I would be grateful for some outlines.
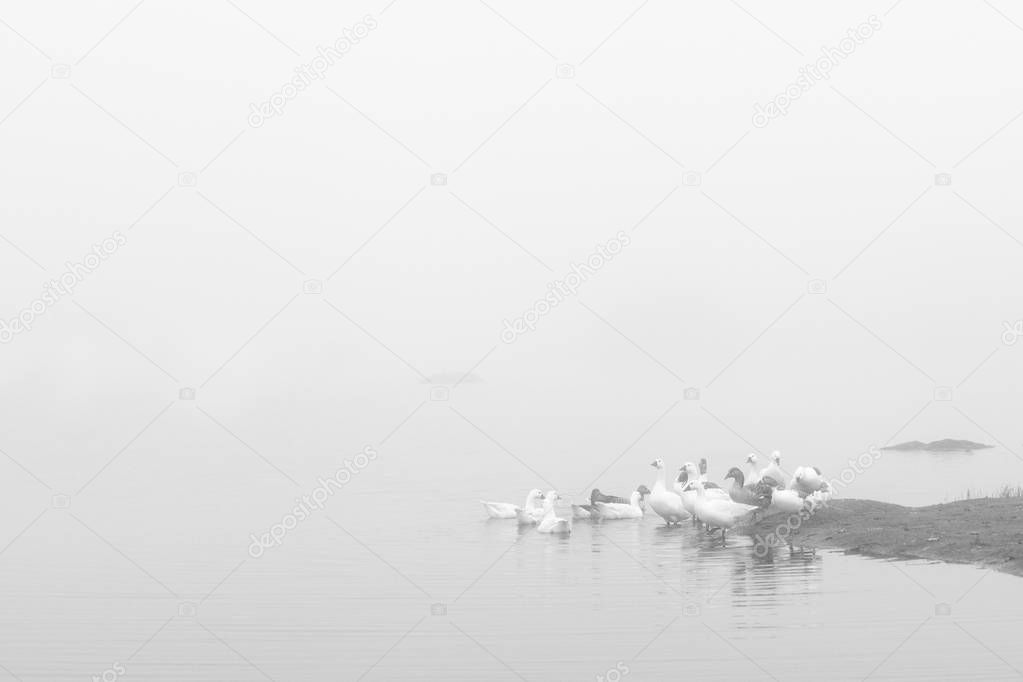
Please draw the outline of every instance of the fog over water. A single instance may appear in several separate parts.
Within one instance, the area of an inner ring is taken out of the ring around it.
[[[31,680],[591,679],[665,679],[685,673],[713,679],[1009,678],[1023,663],[1011,641],[1020,580],[975,567],[883,562],[828,552],[755,557],[749,537],[731,533],[724,546],[689,526],[664,530],[659,518],[577,526],[566,540],[486,519],[478,499],[519,503],[534,486],[580,503],[594,486],[621,496],[654,480],[653,458],[670,469],[706,457],[715,481],[752,452],[780,451],[785,469],[811,464],[842,484],[839,494],[919,507],[1022,485],[1023,241],[1021,186],[1023,13],[1006,3],[890,2],[841,7],[744,1],[697,7],[658,2],[266,2],[0,3],[0,496],[0,585],[9,607],[0,621],[0,678]],[[341,469],[345,482],[258,557],[251,545]],[[963,438],[995,447],[956,453],[879,451],[885,444]]]

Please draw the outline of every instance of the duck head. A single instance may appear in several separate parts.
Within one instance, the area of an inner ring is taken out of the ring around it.
[[[692,490],[699,477],[696,466],[690,462],[686,462],[681,468],[677,481],[682,484],[681,488],[683,491],[688,490]]]
[[[736,467],[731,467],[728,471],[724,478],[725,480],[729,479],[733,479],[739,486],[742,486],[745,478],[740,469]]]
[[[664,459],[658,458],[649,464],[659,470],[663,470],[665,466]]]
[[[780,466],[781,456],[780,451],[776,450],[771,452],[771,460],[776,464]]]
[[[637,489],[641,496],[641,497],[645,497],[649,495],[651,491],[644,485],[640,485]]]

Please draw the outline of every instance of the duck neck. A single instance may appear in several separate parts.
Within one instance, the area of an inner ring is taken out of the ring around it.
[[[694,486],[698,482],[703,481],[703,478],[701,474],[696,468],[695,466],[691,466],[687,472]]]
[[[552,516],[554,513],[554,501],[553,496],[549,496],[544,500],[543,510],[546,516]]]

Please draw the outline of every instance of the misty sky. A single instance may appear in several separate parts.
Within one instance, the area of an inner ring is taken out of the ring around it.
[[[781,449],[793,462],[831,466],[890,439],[971,438],[1023,453],[1019,376],[1022,349],[1002,343],[1003,323],[1023,318],[1021,179],[1023,14],[1009,3],[885,2],[838,8],[808,2],[715,4],[472,1],[371,3],[144,2],[106,36],[132,1],[70,6],[0,2],[0,161],[0,318],[15,319],[66,267],[118,230],[127,242],[1,349],[0,448],[54,489],[75,491],[149,423],[135,448],[190,442],[205,459],[238,445],[212,418],[306,485],[340,455],[379,441],[414,413],[391,447],[432,458],[477,482],[498,467],[526,488],[532,478],[502,447],[568,488],[580,488],[623,452],[612,481],[650,476],[653,456],[680,462],[707,454],[722,472],[751,450]],[[500,340],[504,320],[517,318],[619,230],[632,242],[512,344]],[[882,27],[762,128],[752,125],[754,105],[767,103],[872,14]],[[368,14],[377,26],[259,128],[250,126],[248,114]],[[448,401],[433,400],[423,376],[472,370],[483,381],[455,387]],[[11,487],[36,486],[17,464],[0,461]],[[1018,460],[1006,458],[1006,476],[1023,479]],[[953,387],[953,401],[933,401],[936,387]],[[322,293],[303,293],[306,280],[322,280]],[[196,401],[178,400],[182,387],[196,388]],[[408,463],[390,473],[412,475],[420,464]],[[700,400],[683,400],[685,388],[698,388]],[[818,278],[827,293],[809,293]]]

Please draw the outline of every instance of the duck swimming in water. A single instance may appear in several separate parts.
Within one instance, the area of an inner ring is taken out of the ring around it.
[[[598,502],[629,505],[631,500],[618,496],[603,494],[599,489],[595,488],[591,491],[590,498],[590,503],[581,505],[572,504],[573,518],[577,519],[600,518],[596,505]]]
[[[533,489],[528,492],[522,508],[512,503],[507,503],[480,501],[491,518],[502,519],[509,519],[516,518],[518,510],[532,510],[541,508],[538,502],[544,500],[544,495],[539,489]]]
[[[618,519],[631,519],[642,518],[643,511],[640,505],[642,494],[638,489],[632,493],[629,504],[598,502],[596,504],[597,511],[601,519],[613,520]]]
[[[547,493],[544,507],[545,511],[544,515],[537,526],[537,531],[541,533],[556,534],[570,534],[572,530],[572,520],[557,517],[554,510],[554,503],[561,498],[557,492],[553,490]]]

